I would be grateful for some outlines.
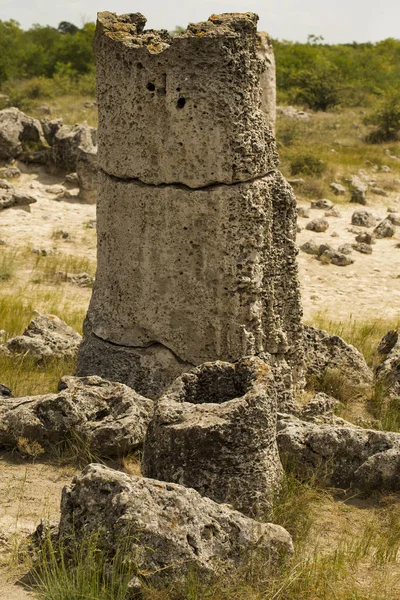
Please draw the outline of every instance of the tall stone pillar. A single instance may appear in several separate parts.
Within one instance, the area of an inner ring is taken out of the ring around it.
[[[296,217],[294,196],[279,172],[275,141],[262,106],[263,91],[259,83],[266,66],[256,29],[257,16],[251,13],[214,15],[206,22],[189,25],[185,33],[172,37],[165,31],[144,30],[145,18],[139,14],[117,16],[108,12],[99,13],[95,39],[99,117],[98,140],[98,268],[77,367],[77,375],[95,374],[130,385],[142,394],[156,398],[176,376],[203,362],[219,360],[234,362],[244,356],[267,352],[297,363],[301,346],[300,304],[295,245]]]

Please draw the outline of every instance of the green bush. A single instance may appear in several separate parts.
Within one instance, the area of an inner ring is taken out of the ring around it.
[[[400,140],[400,92],[392,92],[385,98],[373,112],[364,119],[364,124],[374,126],[374,128],[367,136],[366,141],[373,143],[380,143]]]
[[[315,177],[319,177],[325,172],[327,167],[325,162],[311,153],[304,153],[302,154],[298,154],[290,160],[290,171],[292,175],[296,175],[301,174]]]

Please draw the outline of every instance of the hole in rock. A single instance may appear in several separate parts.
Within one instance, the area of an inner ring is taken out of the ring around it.
[[[186,102],[186,99],[184,97],[180,97],[177,102],[177,108],[181,109],[185,106]]]
[[[144,67],[142,63],[140,62],[137,63],[137,68],[139,69],[143,69]]]
[[[245,395],[251,387],[252,378],[251,373],[241,369],[237,371],[234,365],[227,363],[222,364],[217,364],[203,365],[202,370],[196,374],[190,374],[185,378],[182,401],[194,404],[213,403],[220,404]]]
[[[149,91],[154,91],[155,89],[155,84],[150,82],[146,86]]]

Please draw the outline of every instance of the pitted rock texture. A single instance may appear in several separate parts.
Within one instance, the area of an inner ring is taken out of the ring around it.
[[[0,447],[12,448],[18,444],[18,439],[23,438],[37,442],[46,450],[53,450],[58,446],[72,442],[86,444],[89,449],[102,457],[121,456],[135,450],[143,444],[147,427],[153,415],[153,401],[141,396],[125,385],[110,382],[95,376],[86,378],[66,377],[61,380],[59,393],[40,396],[0,399]]]
[[[309,326],[304,326],[304,352],[306,371],[306,378],[313,376],[319,378],[323,376],[327,369],[340,371],[342,377],[347,380],[354,386],[362,386],[369,387],[372,383],[373,375],[364,358],[358,350],[338,336],[329,334],[328,332]]]
[[[396,397],[400,395],[400,344],[399,335],[397,330],[391,330],[382,339],[378,347],[378,351],[386,358],[379,364],[377,366],[375,370],[375,382],[382,387],[386,394],[390,397]]]
[[[32,144],[38,147],[46,145],[41,125],[39,121],[26,115],[17,108],[13,107],[4,109],[0,111],[0,160],[8,160],[16,157],[24,150],[29,149]]]
[[[278,419],[278,430],[277,441],[281,458],[287,460],[304,476],[315,476],[331,485],[343,488],[352,488],[367,493],[375,489],[383,491],[400,491],[400,474],[398,468],[400,464],[400,434],[396,433],[370,430],[355,427],[348,423],[344,425],[308,423],[288,416],[280,415]]]
[[[229,503],[246,514],[253,515],[260,513],[279,490],[282,474],[282,469],[276,444],[276,423],[277,395],[272,371],[266,363],[255,357],[247,357],[234,364],[221,362],[207,363],[177,379],[158,402],[153,420],[147,432],[142,465],[143,474],[148,477],[181,484],[195,489],[203,495],[223,503]]]
[[[265,59],[256,30],[258,17],[254,13],[213,15],[207,22],[189,25],[185,33],[172,37],[165,31],[142,31],[146,20],[140,15],[118,15],[108,12],[99,13],[95,38],[95,48],[97,71],[97,93],[99,112],[99,167],[109,174],[125,179],[138,179],[147,184],[180,183],[196,189],[216,183],[230,183],[249,180],[263,175],[278,165],[274,139],[261,105],[262,92],[260,78],[266,67]]]
[[[272,40],[268,33],[264,32],[258,32],[257,36],[258,38],[257,51],[258,55],[264,62],[264,68],[261,72],[260,83],[262,91],[261,100],[261,108],[265,114],[268,125],[273,132],[275,131],[276,111],[276,75],[275,58],[273,49]]]
[[[153,583],[160,583],[166,580],[183,579],[195,568],[201,577],[213,577],[231,573],[242,566],[248,559],[249,553],[258,553],[272,561],[293,552],[290,534],[282,527],[272,524],[258,522],[200,495],[194,490],[179,485],[126,475],[101,465],[91,464],[63,490],[59,531],[60,539],[67,541],[71,533],[78,541],[82,535],[100,534],[105,555],[111,561],[118,547],[126,548],[126,559],[136,565],[140,577]]]
[[[265,351],[298,356],[301,351],[301,310],[297,275],[295,235],[295,200],[290,188],[278,172],[251,183],[192,190],[176,186],[147,186],[140,183],[119,181],[100,172],[97,227],[98,233],[98,269],[89,310],[86,330],[102,340],[122,346],[148,348],[156,342],[168,349],[183,362],[197,365],[209,360],[235,361],[244,356]],[[79,359],[78,374],[90,374],[90,368],[85,366],[90,350],[84,350]]]
[[[82,337],[78,333],[55,315],[48,315],[36,313],[36,315],[26,328],[22,335],[10,339],[7,343],[0,346],[0,353],[23,354],[28,353],[31,358],[38,362],[56,358],[76,358]]]

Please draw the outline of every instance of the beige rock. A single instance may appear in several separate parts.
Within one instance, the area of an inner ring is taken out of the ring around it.
[[[262,89],[261,102],[261,108],[265,114],[269,126],[272,131],[275,132],[276,111],[276,79],[275,58],[271,38],[268,33],[262,32],[258,32],[259,45],[258,46],[258,54],[264,61],[265,67],[260,76],[260,84]]]
[[[260,109],[262,94],[260,78],[266,67],[265,53],[256,32],[257,17],[254,13],[214,15],[206,22],[188,26],[187,32],[171,38],[166,31],[143,31],[145,20],[141,15],[117,15],[105,11],[99,14],[95,39],[99,117],[99,167],[109,174],[121,178],[136,178],[147,184],[180,183],[196,188],[216,183],[229,183],[249,180],[265,174],[278,165],[275,143],[264,112]]]
[[[197,365],[210,360],[236,361],[243,356],[262,352],[298,354],[301,336],[300,314],[301,310],[297,276],[295,236],[295,200],[290,188],[277,171],[250,183],[193,190],[176,186],[149,186],[136,182],[119,181],[100,172],[98,208],[98,268],[85,331],[110,344],[108,355],[121,352],[121,346],[147,352],[159,343],[163,352],[167,351],[176,357],[175,362]],[[80,375],[97,373],[107,378],[127,381],[115,372],[92,371],[95,361],[103,362],[100,346],[87,340],[79,358],[78,371]],[[181,366],[179,372],[175,370],[168,384],[185,369]]]

